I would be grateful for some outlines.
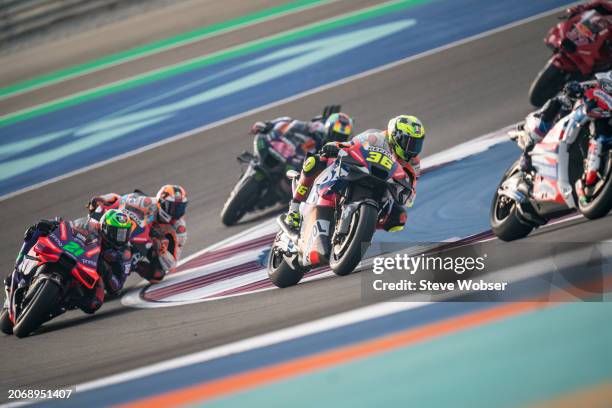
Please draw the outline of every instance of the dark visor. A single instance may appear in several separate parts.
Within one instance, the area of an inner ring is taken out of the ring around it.
[[[187,203],[183,203],[171,202],[165,201],[162,205],[163,210],[169,214],[173,219],[179,219],[186,213]]]
[[[396,136],[396,140],[401,148],[405,153],[408,156],[412,157],[418,155],[421,151],[423,146],[423,142],[424,138],[404,137]]]
[[[127,243],[130,237],[130,229],[126,228],[121,228],[113,226],[108,226],[106,233],[109,242],[114,245],[123,245]]]

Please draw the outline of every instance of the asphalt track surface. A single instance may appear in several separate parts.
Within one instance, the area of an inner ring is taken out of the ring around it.
[[[233,228],[224,228],[219,221],[219,211],[240,172],[235,157],[240,151],[251,148],[252,139],[245,133],[254,120],[285,115],[306,118],[316,115],[326,103],[341,103],[346,111],[356,117],[358,130],[364,127],[383,126],[389,117],[402,112],[410,112],[420,117],[428,129],[428,138],[424,155],[431,154],[520,120],[530,109],[526,98],[529,84],[549,56],[541,41],[547,29],[557,20],[552,16],[534,21],[286,104],[124,160],[43,187],[0,202],[3,225],[0,255],[3,274],[10,270],[25,227],[41,218],[60,214],[68,218],[82,216],[86,200],[95,193],[110,191],[124,192],[137,188],[152,192],[160,185],[170,181],[184,185],[190,194],[188,254],[252,226],[264,215]],[[362,306],[359,275],[310,282],[290,289],[271,291],[212,302],[176,307],[146,310],[125,308],[117,301],[108,302],[94,317],[72,312],[47,324],[38,334],[23,340],[8,336],[0,336],[0,398],[5,401],[8,389],[52,388],[83,382],[336,313]],[[610,238],[612,218],[589,223],[582,219],[546,228],[532,235],[528,241],[551,241],[602,240]],[[301,16],[297,14],[286,18],[299,25]],[[158,57],[173,59],[171,51]]]

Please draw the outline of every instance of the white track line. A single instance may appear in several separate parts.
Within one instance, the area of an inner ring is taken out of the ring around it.
[[[398,298],[391,302],[379,303],[297,325],[210,349],[165,361],[96,380],[75,385],[77,392],[82,392],[119,383],[133,380],[166,371],[227,356],[268,346],[310,335],[404,311],[418,308],[435,303],[430,301],[414,302],[409,301],[405,298]],[[490,277],[494,280],[512,283],[535,277],[547,273],[554,264],[552,260],[544,258],[487,273],[482,278]],[[457,295],[450,293],[442,298],[449,300]],[[612,256],[612,251],[606,250],[606,256]],[[475,291],[462,293],[473,293]]]
[[[197,134],[281,105],[360,79],[379,73],[422,58],[496,34],[547,16],[554,14],[568,6],[564,6],[547,11],[488,31],[432,49],[385,65],[329,83],[251,110],[190,130],[131,151],[81,168],[23,188],[7,194],[0,196],[0,202],[24,193],[106,165],[114,162],[128,158],[147,151]]]
[[[221,346],[154,364],[96,380],[75,385],[77,393],[136,379],[206,361],[279,343],[317,333],[395,313],[424,306],[431,303],[427,302],[392,302],[372,305],[279,330]]]

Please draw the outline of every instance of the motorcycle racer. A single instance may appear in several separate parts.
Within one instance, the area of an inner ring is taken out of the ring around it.
[[[71,221],[70,226],[78,233],[86,237],[93,235],[100,240],[100,255],[98,259],[98,269],[102,274],[108,273],[110,287],[106,287],[103,279],[99,279],[93,289],[85,292],[85,296],[77,300],[77,305],[84,313],[93,314],[103,305],[106,290],[110,293],[117,293],[122,287],[129,273],[131,253],[128,246],[132,225],[128,215],[117,210],[111,210],[106,213],[99,222],[92,222],[86,218]],[[24,235],[24,240],[15,263],[15,270],[19,267],[26,255],[36,243],[40,237],[46,237],[59,226],[61,219],[57,218],[52,220],[41,220],[27,229]],[[5,280],[5,289],[7,293],[11,283],[10,278],[15,275],[11,273]],[[104,261],[104,267],[99,263]],[[108,269],[102,272],[103,267]]]
[[[571,112],[576,101],[582,98],[588,103],[596,103],[593,97],[596,93],[603,93],[612,99],[612,71],[595,74],[595,80],[580,83],[573,81],[568,83],[560,93],[545,103],[542,108],[528,115],[522,128],[517,138],[517,143],[523,151],[523,156],[521,162],[521,169],[526,172],[532,171],[532,167],[529,153],[537,143],[543,139],[556,122]],[[595,131],[597,135],[612,135],[612,127],[608,121],[595,121]]]
[[[389,214],[382,223],[383,229],[392,232],[402,230],[407,218],[405,206],[412,207],[416,193],[415,187],[420,168],[420,160],[419,155],[422,150],[425,134],[425,130],[419,119],[410,115],[400,115],[390,120],[386,131],[376,130],[368,130],[358,135],[348,143],[338,142],[329,142],[322,147],[320,154],[309,156],[304,162],[297,188],[290,205],[285,221],[287,225],[294,229],[299,229],[301,216],[299,212],[299,205],[306,199],[315,179],[327,166],[333,162],[342,148],[358,143],[384,149],[392,154],[407,174],[411,188],[409,193],[404,196],[402,202],[394,204]]]
[[[289,117],[283,117],[277,118],[271,121],[263,122],[259,121],[253,124],[251,128],[251,133],[255,135],[260,134],[267,134],[276,139],[283,139],[295,147],[296,152],[301,151],[305,154],[313,154],[321,148],[324,144],[334,141],[340,142],[348,140],[352,132],[353,120],[347,115],[343,113],[339,113],[340,106],[336,105],[330,105],[325,107],[323,113],[309,121],[302,121],[293,119]],[[297,154],[287,161],[296,168],[302,165],[303,155]]]
[[[117,295],[121,290],[130,272],[132,253],[129,244],[132,228],[132,222],[126,213],[115,209],[112,209],[103,214],[99,220],[91,217],[84,217],[71,222],[71,226],[78,231],[100,234],[102,248],[99,259],[104,261],[108,267],[109,278],[106,282],[105,288],[107,292],[113,295]]]
[[[151,241],[146,256],[139,258],[134,268],[140,276],[152,283],[159,283],[167,273],[175,269],[187,239],[187,225],[184,217],[188,202],[186,191],[181,185],[163,185],[154,198],[150,197],[139,191],[121,196],[115,193],[111,193],[94,197],[90,201],[87,207],[90,213],[103,212],[112,209],[120,209],[129,214],[132,219],[139,219],[146,224],[151,224],[150,237]],[[162,232],[167,228],[171,229],[176,239],[176,243],[171,240]]]

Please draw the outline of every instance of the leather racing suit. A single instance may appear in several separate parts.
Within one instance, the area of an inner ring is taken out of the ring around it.
[[[361,133],[347,143],[333,142],[324,145],[320,154],[310,156],[305,160],[291,205],[298,205],[306,199],[317,176],[329,165],[335,160],[340,149],[356,143],[384,149],[394,156],[403,169],[410,186],[410,191],[403,195],[403,202],[399,203],[395,202],[385,218],[379,222],[379,227],[392,232],[401,230],[405,224],[407,219],[406,207],[412,207],[416,194],[416,182],[420,172],[420,159],[417,155],[409,161],[405,161],[395,155],[389,145],[386,131],[372,129]]]
[[[90,213],[96,211],[101,212],[111,209],[119,209],[127,213],[138,226],[143,229],[149,226],[149,235],[150,241],[147,245],[147,251],[138,258],[132,266],[140,276],[152,283],[160,282],[167,273],[174,271],[176,267],[187,239],[187,224],[184,216],[178,219],[173,219],[168,223],[161,222],[158,216],[157,198],[146,196],[139,191],[121,196],[115,193],[110,193],[92,198],[88,206]],[[132,245],[135,240],[142,239],[134,236],[139,234],[132,233]]]

